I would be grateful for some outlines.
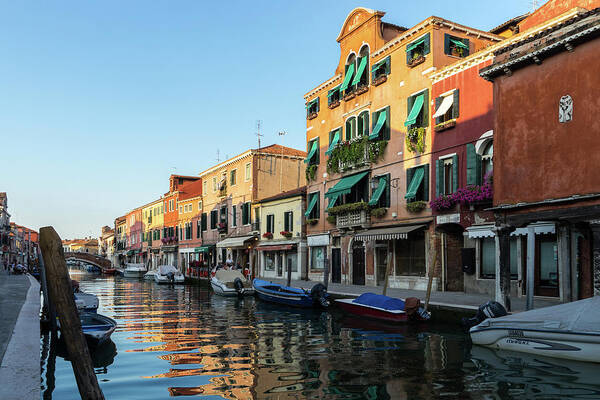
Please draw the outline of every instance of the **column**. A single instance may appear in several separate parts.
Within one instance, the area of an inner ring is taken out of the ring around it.
[[[497,246],[496,250],[498,263],[496,267],[496,300],[500,303],[509,311],[511,311],[510,292],[510,233],[516,229],[511,226],[503,224],[494,228],[497,238]]]
[[[593,277],[594,296],[600,296],[600,220],[597,220],[589,224],[592,232],[592,255]]]
[[[528,226],[527,241],[527,262],[526,266],[527,270],[526,285],[526,310],[531,310],[534,306],[534,289],[535,281],[534,277],[535,269],[535,230],[533,226]]]

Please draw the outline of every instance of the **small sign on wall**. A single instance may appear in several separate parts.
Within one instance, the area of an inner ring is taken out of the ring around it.
[[[560,98],[559,105],[559,123],[565,123],[571,121],[573,117],[573,101],[570,95],[565,95]]]

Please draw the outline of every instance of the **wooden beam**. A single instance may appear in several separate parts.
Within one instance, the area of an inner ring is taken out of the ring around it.
[[[383,291],[383,295],[385,296],[386,295],[389,281],[389,276],[391,271],[392,265],[393,252],[390,251],[390,244],[389,246],[390,241],[388,241],[387,258],[387,263],[385,277]]]
[[[49,298],[57,313],[60,323],[61,335],[64,339],[69,355],[81,398],[87,400],[103,400],[104,396],[100,388],[94,371],[90,354],[82,329],[74,298],[73,291],[64,256],[61,239],[52,227],[42,227],[40,231],[40,247],[45,267]]]
[[[433,239],[432,237],[433,245],[433,249],[432,260],[429,271],[429,276],[427,290],[426,298],[424,308],[427,312],[429,304],[431,295],[432,287],[432,283],[435,273],[435,269],[437,264],[438,258],[437,244],[436,241],[437,235],[433,234]]]

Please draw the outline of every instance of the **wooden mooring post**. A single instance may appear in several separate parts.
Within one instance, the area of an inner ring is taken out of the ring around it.
[[[431,294],[432,288],[432,284],[438,259],[438,255],[437,246],[435,242],[436,236],[434,233],[433,242],[434,244],[433,249],[432,262],[430,266],[429,275],[426,298],[424,308],[426,312],[428,310]]]
[[[65,342],[80,394],[81,398],[85,400],[103,400],[104,396],[100,388],[94,371],[90,354],[82,329],[74,298],[73,292],[63,251],[61,239],[52,227],[42,227],[40,231],[40,248],[42,253],[49,300],[55,310],[60,322],[61,335]]]

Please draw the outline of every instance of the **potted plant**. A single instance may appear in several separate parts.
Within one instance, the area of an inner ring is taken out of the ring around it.
[[[423,210],[427,207],[427,202],[423,201],[414,201],[406,204],[406,207],[409,212],[413,213],[417,213]]]
[[[413,67],[422,63],[425,61],[425,57],[419,52],[415,51],[412,56],[412,57],[408,63],[408,66],[412,68]]]
[[[294,234],[290,231],[284,231],[286,230],[282,231],[281,230],[280,234],[288,239],[290,239],[293,235]]]
[[[227,224],[224,222],[219,222],[217,225],[218,231],[221,233],[227,230]]]
[[[336,219],[335,215],[328,215],[327,217],[327,221],[332,224],[335,224],[336,223]]]
[[[408,151],[412,152],[416,152],[423,153],[425,149],[425,144],[424,140],[425,132],[425,127],[420,127],[413,126],[408,129],[405,140]]]
[[[264,238],[270,240],[273,238],[273,233],[269,232],[265,232],[262,236]]]
[[[379,207],[381,208],[375,208],[371,210],[371,216],[372,216],[376,218],[382,218],[387,212],[387,208],[383,207]]]
[[[315,178],[318,165],[316,164],[311,164],[306,167],[306,180],[309,182],[314,180]]]
[[[318,222],[318,218],[315,218],[311,219],[307,219],[306,222],[307,224],[312,225],[316,225]]]

